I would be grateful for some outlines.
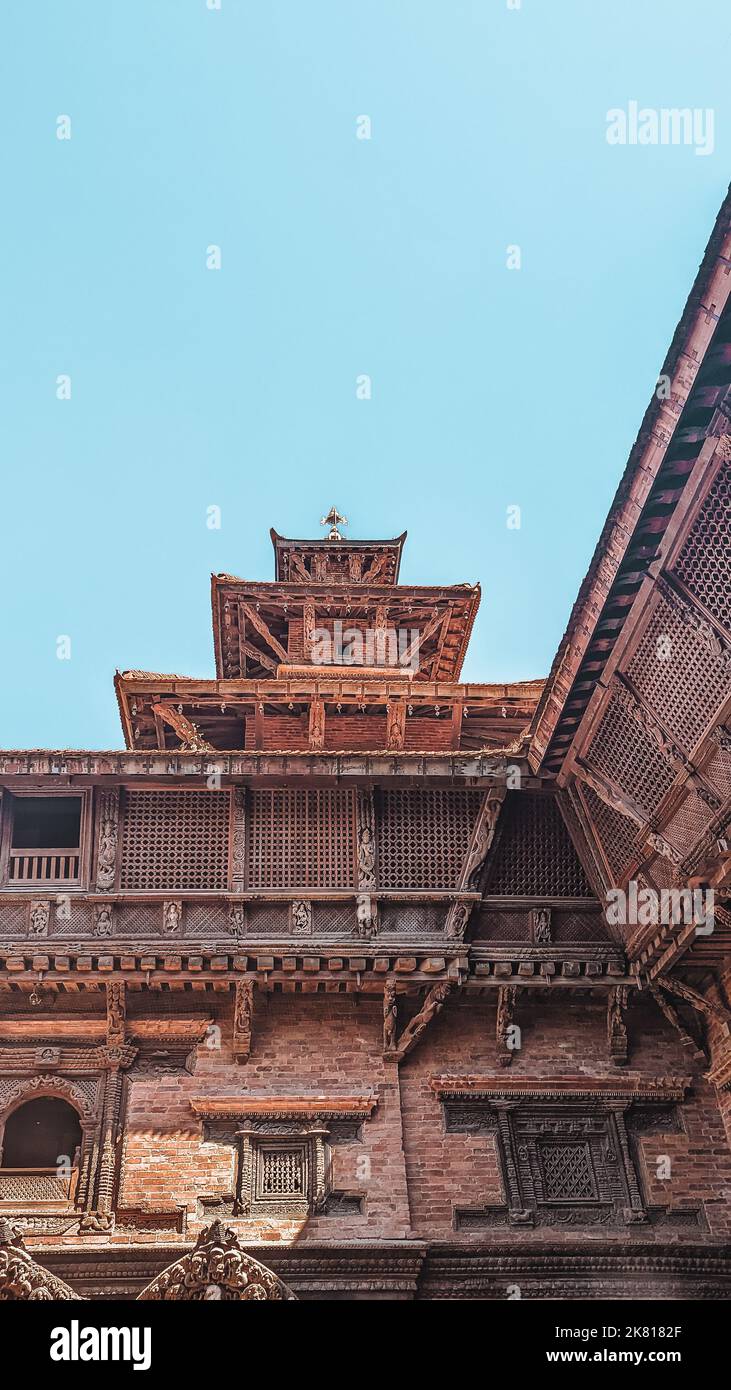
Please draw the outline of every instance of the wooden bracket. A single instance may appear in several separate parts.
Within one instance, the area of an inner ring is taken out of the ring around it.
[[[236,982],[235,993],[233,1033],[233,1051],[237,1062],[244,1063],[248,1061],[251,1052],[254,998],[255,983],[253,979],[247,978]]]

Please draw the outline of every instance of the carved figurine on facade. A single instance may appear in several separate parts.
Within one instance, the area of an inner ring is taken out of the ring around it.
[[[543,906],[531,909],[531,923],[534,943],[538,945],[550,944],[552,940],[551,907]]]
[[[182,902],[179,900],[170,900],[163,903],[163,930],[166,935],[171,936],[175,936],[180,934],[182,921]]]
[[[35,900],[30,902],[29,913],[29,935],[39,937],[48,935],[50,919],[50,902],[46,900]]]
[[[119,793],[116,788],[103,791],[99,797],[96,878],[97,892],[107,892],[115,885],[118,839],[119,809]]]
[[[306,936],[312,935],[313,921],[312,902],[308,900],[294,900],[291,905],[291,928],[293,935]]]

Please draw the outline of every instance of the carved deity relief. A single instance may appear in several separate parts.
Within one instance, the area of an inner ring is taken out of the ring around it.
[[[311,935],[313,927],[312,903],[308,900],[294,900],[291,905],[291,930],[294,935]]]
[[[164,901],[163,908],[163,931],[168,935],[180,935],[182,919],[182,902],[178,900]]]
[[[30,902],[29,917],[29,932],[31,936],[44,936],[48,935],[50,919],[50,900],[34,900]]]
[[[233,1032],[233,1051],[239,1061],[245,1061],[249,1058],[251,1047],[253,1020],[255,982],[251,979],[237,980],[235,992]]]
[[[309,722],[309,745],[312,750],[324,750],[325,738],[325,703],[320,700],[313,700],[310,705]]]
[[[393,1055],[397,1048],[397,1028],[398,1010],[395,980],[388,978],[384,986],[383,1009],[383,1051],[385,1056]]]
[[[93,905],[93,934],[98,937],[108,937],[113,934],[114,924],[114,913],[113,904],[109,903]]]
[[[316,626],[316,611],[314,601],[308,600],[303,603],[303,640],[304,656],[307,661],[312,661],[312,656],[315,630]]]
[[[625,1013],[628,1003],[628,986],[620,985],[611,989],[608,1001],[607,1022],[607,1032],[610,1055],[615,1065],[626,1065],[628,1058],[628,1034],[625,1019]]]
[[[99,799],[96,884],[97,891],[107,892],[115,886],[119,817],[119,790],[114,788],[102,792]]]
[[[472,903],[455,902],[451,905],[448,911],[445,926],[445,935],[450,939],[463,940],[472,909]]]
[[[377,900],[369,894],[363,893],[356,897],[356,934],[364,939],[370,939],[378,933],[379,928]]]
[[[531,909],[531,922],[534,944],[550,944],[552,941],[551,908],[546,906]]]
[[[359,789],[357,800],[358,827],[357,831],[358,843],[358,887],[362,890],[368,891],[376,889],[376,844],[374,827],[375,822],[372,791]]]
[[[394,750],[402,749],[404,745],[406,717],[406,705],[400,701],[390,701],[387,713],[387,749]]]
[[[199,1234],[195,1249],[161,1272],[138,1296],[139,1301],[200,1301],[211,1299],[222,1301],[290,1301],[295,1297],[285,1284],[268,1269],[243,1251],[235,1232],[217,1221]]]
[[[246,930],[246,908],[244,903],[232,903],[229,907],[228,921],[229,929],[235,936],[242,935]]]
[[[110,1046],[118,1045],[124,1043],[125,1035],[126,1011],[126,994],[124,982],[109,981],[106,986],[107,1018],[107,1041]]]
[[[460,879],[460,887],[471,888],[475,886],[485,862],[493,840],[501,807],[505,794],[505,788],[487,792],[479,813],[468,852]]]

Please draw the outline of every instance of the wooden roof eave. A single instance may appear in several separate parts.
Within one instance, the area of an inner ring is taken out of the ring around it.
[[[127,696],[127,684],[118,669],[114,677],[114,686],[126,748],[133,749],[133,732]]]
[[[531,726],[531,766],[535,771],[542,765],[559,724],[576,675],[607,602],[620,564],[629,550],[643,516],[643,508],[673,440],[680,417],[653,392],[587,572],[576,599]],[[729,189],[719,212],[699,269],[660,373],[672,381],[675,410],[682,391],[683,408],[687,402],[731,289],[731,278],[727,273],[731,252],[731,193]],[[695,372],[688,389],[679,388],[677,378],[684,357],[694,362]],[[714,318],[704,308],[713,291]],[[661,424],[667,437],[660,442]]]

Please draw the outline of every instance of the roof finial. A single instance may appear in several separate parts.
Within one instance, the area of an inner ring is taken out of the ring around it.
[[[330,510],[326,516],[322,518],[320,524],[331,528],[326,538],[327,540],[336,541],[344,539],[338,530],[338,525],[348,525],[347,518],[339,514],[335,506],[331,506]]]

